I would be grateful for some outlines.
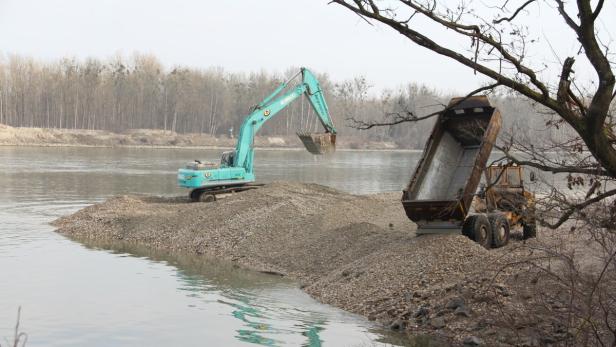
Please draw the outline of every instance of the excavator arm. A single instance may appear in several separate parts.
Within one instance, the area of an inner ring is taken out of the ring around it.
[[[309,151],[314,154],[320,154],[333,151],[335,147],[335,138],[336,130],[333,123],[319,83],[313,74],[307,68],[301,68],[300,72],[287,81],[281,84],[274,92],[264,99],[261,103],[254,107],[252,113],[246,118],[241,127],[234,155],[233,166],[246,168],[246,172],[253,172],[253,153],[254,136],[264,123],[271,119],[295,100],[303,95],[307,97],[325,130],[325,134],[298,134]],[[289,83],[300,74],[302,75],[302,83],[283,94]]]
[[[323,92],[317,79],[309,70],[302,68],[303,84],[306,88],[305,94],[309,100],[310,103],[317,114],[321,122],[327,133],[336,134],[336,131],[329,113],[329,110],[324,98]]]

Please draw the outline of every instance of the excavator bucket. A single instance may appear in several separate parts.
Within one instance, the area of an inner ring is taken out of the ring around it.
[[[317,155],[329,153],[333,153],[335,150],[336,135],[329,133],[297,133],[297,134],[304,145],[308,152]]]

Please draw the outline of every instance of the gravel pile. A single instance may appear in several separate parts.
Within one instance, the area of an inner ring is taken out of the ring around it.
[[[276,182],[259,189],[232,195],[212,203],[190,203],[184,198],[169,198],[122,196],[86,208],[54,222],[59,232],[79,240],[121,240],[160,249],[202,254],[230,260],[250,269],[290,276],[298,280],[304,290],[319,300],[368,317],[398,330],[428,333],[445,337],[460,344],[478,342],[489,345],[510,345],[520,343],[520,339],[539,334],[548,335],[557,328],[545,318],[539,318],[535,324],[528,324],[526,307],[533,304],[532,295],[521,291],[527,284],[518,277],[522,267],[511,267],[503,269],[503,265],[527,255],[517,241],[504,248],[488,251],[465,237],[457,235],[414,236],[415,225],[406,218],[397,193],[361,196],[353,195],[315,184]],[[515,329],[515,335],[499,331],[504,311],[508,319],[524,321],[523,325]]]

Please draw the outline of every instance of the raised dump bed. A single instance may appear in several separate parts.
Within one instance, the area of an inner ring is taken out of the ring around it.
[[[402,203],[408,217],[418,225],[418,234],[452,232],[460,232],[463,226],[493,147],[501,127],[501,117],[499,111],[493,107],[484,95],[467,98],[455,98],[451,100],[446,111],[439,115],[413,176],[403,193]]]

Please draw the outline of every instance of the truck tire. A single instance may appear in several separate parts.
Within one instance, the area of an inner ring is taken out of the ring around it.
[[[523,239],[525,240],[531,238],[535,238],[537,234],[537,231],[536,222],[532,222],[523,224]]]
[[[462,233],[485,248],[490,249],[492,245],[492,237],[491,226],[487,216],[484,214],[475,214],[467,217],[463,224]]]
[[[510,227],[509,222],[505,215],[501,213],[491,213],[487,216],[491,226],[492,238],[492,247],[497,248],[505,246],[508,243],[510,235]]]

